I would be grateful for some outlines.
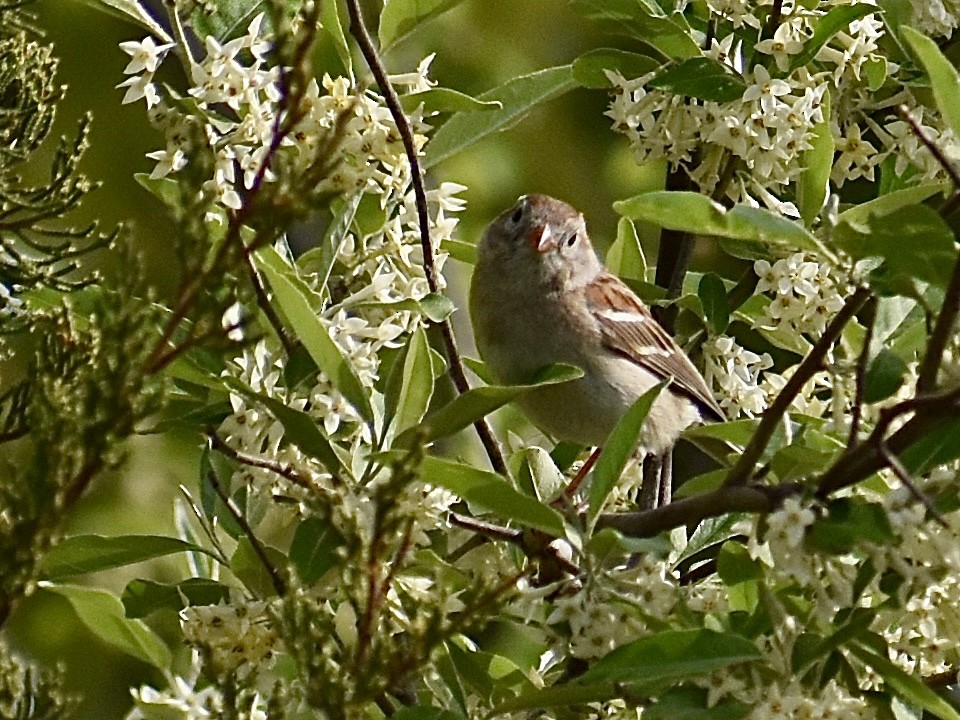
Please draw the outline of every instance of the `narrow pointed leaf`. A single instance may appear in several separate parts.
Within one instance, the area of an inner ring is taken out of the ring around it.
[[[901,33],[913,52],[920,61],[928,75],[938,109],[956,136],[960,136],[960,75],[957,70],[941,51],[935,40],[910,27],[902,27]]]
[[[595,663],[578,679],[579,683],[646,681],[674,681],[707,674],[731,665],[760,659],[760,652],[752,641],[739,635],[700,629],[662,632],[624,645],[614,650]]]
[[[663,381],[652,388],[639,397],[619,421],[607,439],[591,475],[589,494],[590,517],[595,518],[615,485],[627,463],[636,451],[642,426],[654,402],[666,385]]]
[[[503,106],[497,110],[464,112],[453,115],[446,123],[439,127],[427,145],[423,166],[429,168],[453,156],[493,133],[508,129],[516,124],[536,105],[554,98],[576,87],[571,65],[545,69],[531,74],[513,78],[502,85],[479,96],[479,100],[486,102],[497,101]]]
[[[384,423],[394,433],[399,433],[419,423],[427,412],[434,388],[434,377],[433,358],[425,332],[421,327],[411,335],[402,355],[398,357],[388,379],[385,395]]]
[[[909,703],[923,708],[942,720],[960,720],[960,713],[949,703],[921,680],[907,673],[890,660],[859,644],[853,643],[846,647],[852,654],[879,674],[890,688]]]
[[[275,297],[275,301],[290,328],[306,348],[312,358],[332,383],[354,407],[366,422],[373,423],[373,412],[367,392],[351,366],[329,334],[326,327],[317,316],[311,297],[313,293],[272,247],[266,247],[256,253],[257,266],[267,278]]]
[[[230,588],[217,581],[205,578],[189,578],[179,583],[169,584],[141,579],[136,579],[128,583],[120,598],[125,610],[125,616],[132,619],[145,617],[158,610],[169,610],[178,611],[190,605],[211,605],[229,601]]]
[[[698,288],[698,296],[703,306],[705,317],[712,331],[717,334],[723,333],[726,329],[729,322],[730,311],[726,288],[721,278],[713,273],[707,273],[701,278]]]
[[[378,33],[381,47],[385,50],[403,39],[411,33],[420,25],[430,19],[437,16],[459,4],[463,0],[387,0],[381,13]]]
[[[404,95],[400,97],[401,104],[406,111],[413,111],[422,104],[426,113],[453,112],[488,111],[502,109],[502,104],[497,100],[482,101],[462,92],[447,88],[438,87],[420,92]]]
[[[583,371],[572,366],[559,364],[553,364],[541,370],[529,384],[502,386],[493,385],[474,388],[456,397],[453,401],[431,413],[417,426],[409,429],[396,439],[395,446],[404,447],[416,438],[421,441],[430,442],[456,433],[535,387],[572,381],[582,377]]]
[[[128,21],[132,20],[150,32],[158,39],[165,43],[173,42],[172,38],[164,29],[146,10],[138,0],[82,0],[88,5],[99,8],[107,13]]]
[[[320,461],[330,473],[336,475],[344,473],[343,466],[327,438],[320,429],[316,420],[303,411],[292,408],[278,400],[252,390],[235,378],[226,377],[224,382],[230,390],[234,391],[251,401],[264,406],[284,427],[286,439],[293,443],[306,454]]]
[[[642,194],[629,199],[614,203],[614,209],[623,216],[636,220],[646,221],[667,229],[759,243],[766,245],[785,245],[800,249],[817,249],[817,242],[813,235],[801,225],[770,211],[743,205],[737,205],[729,210],[709,198],[694,192],[656,191]]]
[[[521,493],[500,475],[436,456],[429,456],[423,461],[422,474],[425,481],[455,493],[471,505],[488,511],[524,526],[540,530],[554,537],[564,537],[564,522],[556,511],[532,497]]]
[[[344,31],[340,16],[338,0],[325,0],[322,5],[320,19],[323,30],[329,35],[340,59],[348,75],[353,76],[352,55]]]
[[[207,552],[203,547],[172,537],[149,535],[127,535],[110,537],[92,534],[69,537],[58,544],[47,554],[41,566],[45,578],[53,580],[119,567],[179,552]]]

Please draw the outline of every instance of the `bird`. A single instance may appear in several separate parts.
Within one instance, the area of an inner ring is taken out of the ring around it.
[[[621,417],[641,395],[663,381],[669,381],[652,406],[641,428],[636,454],[667,455],[685,428],[702,420],[724,420],[724,414],[697,368],[634,292],[603,265],[591,244],[583,215],[566,202],[541,194],[524,195],[488,225],[479,243],[470,290],[469,307],[477,349],[495,379],[504,384],[528,383],[537,371],[555,362],[573,365],[584,371],[581,378],[559,384],[536,387],[519,396],[518,405],[535,424],[556,439],[600,448]]]

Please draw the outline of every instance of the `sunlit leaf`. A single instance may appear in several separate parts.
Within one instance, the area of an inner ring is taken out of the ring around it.
[[[274,293],[276,302],[290,328],[307,349],[313,359],[331,382],[355,408],[363,419],[369,423],[373,423],[373,412],[368,395],[353,368],[330,336],[327,328],[317,316],[310,290],[272,247],[265,247],[255,254],[257,265],[267,278]]]
[[[830,126],[830,93],[825,92],[821,105],[823,120],[812,127],[809,137],[810,146],[803,151],[801,162],[802,172],[797,184],[797,205],[802,219],[809,227],[819,214],[827,199],[835,149],[835,142]]]
[[[429,456],[424,459],[422,471],[424,480],[434,485],[443,487],[460,496],[472,506],[491,512],[504,519],[514,521],[521,525],[537,529],[555,537],[561,537],[565,534],[563,520],[553,509],[532,497],[519,492],[503,476],[464,464],[434,456]]]
[[[573,76],[577,83],[583,87],[601,89],[611,87],[612,82],[605,71],[614,71],[627,79],[637,78],[657,69],[660,64],[655,60],[647,56],[618,49],[608,48],[599,48],[587,52],[576,59],[573,64]]]
[[[480,100],[464,93],[448,88],[436,87],[420,92],[402,95],[400,99],[401,104],[405,111],[410,112],[416,109],[422,104],[425,114],[445,112],[464,112],[497,110],[502,108],[502,104],[495,100]]]
[[[654,191],[614,203],[614,209],[623,216],[636,220],[646,221],[667,229],[761,243],[765,245],[784,245],[799,249],[814,249],[818,246],[815,238],[801,225],[770,211],[745,205],[737,205],[728,210],[718,203],[698,193],[683,191]]]
[[[54,584],[45,582],[40,585],[45,590],[63,597],[69,602],[80,621],[100,639],[121,651],[162,670],[169,670],[173,656],[166,644],[140,620],[128,619],[125,615],[124,607],[118,598],[108,592],[93,588]]]
[[[569,382],[582,377],[584,371],[567,365],[555,364],[538,371],[529,384],[503,386],[493,385],[474,388],[457,396],[454,400],[428,415],[421,424],[409,429],[396,439],[395,446],[402,447],[416,440],[423,442],[430,442],[456,433],[535,387]]]
[[[606,500],[630,459],[636,452],[643,424],[651,408],[665,386],[667,382],[661,382],[643,393],[619,420],[607,439],[590,476],[589,497],[590,517],[597,517]]]
[[[384,400],[384,421],[393,433],[397,434],[414,426],[422,420],[428,408],[434,389],[434,378],[433,359],[425,331],[421,328],[412,334],[402,354],[396,360],[388,378]]]
[[[808,64],[825,44],[839,32],[848,27],[850,23],[866,15],[877,12],[877,8],[869,4],[859,4],[835,7],[814,21],[813,33],[811,37],[805,41],[803,50],[791,58],[791,70]]]
[[[642,281],[646,279],[647,264],[636,228],[633,222],[627,218],[621,218],[618,222],[616,239],[609,249],[606,256],[606,265],[611,272],[623,278],[634,279]]]
[[[384,50],[395,44],[410,34],[420,25],[430,19],[443,13],[459,4],[463,0],[387,0],[381,13],[378,33],[381,46]]]
[[[147,30],[157,38],[165,43],[169,43],[173,40],[166,31],[153,17],[138,0],[82,0],[87,4],[104,10],[110,14],[125,20],[134,22]]]
[[[109,537],[100,535],[80,535],[67,538],[52,548],[45,557],[41,566],[44,577],[53,580],[119,567],[175,553],[191,551],[207,552],[204,548],[172,537],[149,535],[126,535]]]
[[[937,106],[943,118],[956,136],[960,136],[960,75],[951,62],[944,55],[933,38],[927,36],[911,27],[902,27],[901,34],[920,61],[929,78]]]
[[[703,53],[693,38],[690,26],[682,13],[674,13],[667,15],[657,3],[640,0],[572,0],[571,5],[588,19],[594,22],[606,32],[634,38],[655,48],[668,58],[679,59],[698,57]]]
[[[485,102],[496,101],[502,104],[501,109],[457,113],[438,128],[427,145],[423,166],[429,168],[453,156],[493,133],[508,129],[517,123],[536,105],[554,98],[574,88],[576,84],[570,64],[547,69],[514,78],[494,89],[480,95],[478,99]]]

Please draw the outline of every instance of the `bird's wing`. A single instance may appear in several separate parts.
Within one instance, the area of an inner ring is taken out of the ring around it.
[[[725,416],[699,372],[680,347],[653,317],[650,311],[620,279],[605,271],[585,289],[588,306],[599,327],[603,344],[612,351],[644,367],[655,375],[663,378],[672,377],[674,389],[689,397],[695,404],[718,420],[724,420]]]

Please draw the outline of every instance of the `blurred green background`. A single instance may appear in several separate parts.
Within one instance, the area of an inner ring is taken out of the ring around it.
[[[33,7],[38,24],[61,58],[59,80],[69,87],[59,112],[54,136],[72,135],[82,114],[92,112],[91,146],[82,166],[87,175],[103,184],[83,205],[82,219],[97,219],[107,228],[122,222],[137,251],[138,261],[163,293],[175,289],[178,274],[166,250],[172,228],[159,203],[133,180],[134,173],[151,171],[152,163],[144,154],[161,147],[163,139],[147,122],[143,102],[121,106],[122,90],[115,89],[129,58],[117,47],[120,41],[142,39],[144,32],[76,0],[40,0]],[[430,182],[453,181],[466,185],[467,210],[461,217],[460,238],[475,241],[485,224],[520,194],[542,191],[569,201],[585,213],[598,246],[605,249],[616,229],[612,201],[636,193],[640,177],[625,140],[611,132],[604,113],[608,99],[602,90],[577,90],[534,110],[518,127],[490,138],[436,168]],[[431,74],[442,85],[476,95],[517,75],[569,62],[588,49],[612,43],[599,37],[561,0],[468,0],[424,27],[385,57],[390,72],[411,71],[426,54],[437,52]],[[129,687],[164,682],[153,670],[109,649],[81,626],[64,600],[41,591],[22,604],[7,630],[15,647],[45,664],[63,664],[70,689],[82,695],[81,718],[121,718],[130,706]],[[130,444],[128,461],[120,472],[101,478],[69,521],[69,532],[173,534],[173,502],[180,484],[195,487],[199,438],[145,436]],[[81,579],[119,592],[130,578],[146,574],[172,581],[184,572],[175,561]],[[472,347],[464,300],[469,269],[451,260],[446,269],[451,295],[458,305],[457,330],[468,354]],[[172,617],[150,619],[161,631],[177,621]],[[374,18],[380,6],[368,2],[368,18]]]

